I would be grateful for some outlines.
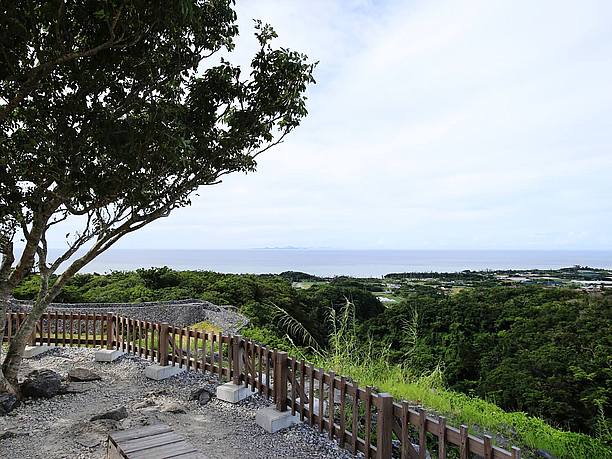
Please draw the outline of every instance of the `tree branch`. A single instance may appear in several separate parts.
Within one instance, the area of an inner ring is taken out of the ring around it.
[[[14,254],[13,245],[13,241],[7,240],[2,246],[0,250],[2,254],[2,261],[0,265],[0,286],[6,283],[8,279],[13,264],[15,259]]]
[[[30,229],[26,238],[26,244],[23,250],[20,258],[17,264],[7,279],[7,285],[10,290],[14,289],[17,285],[30,271],[34,264],[34,258],[42,235],[45,230],[46,223],[49,217],[43,214],[37,214],[33,220],[32,228]]]
[[[0,122],[3,122],[34,89],[39,81],[44,77],[49,75],[55,66],[86,57],[90,57],[95,55],[104,50],[119,47],[131,46],[139,41],[142,35],[138,35],[132,42],[124,43],[124,35],[115,38],[115,30],[124,5],[122,5],[113,20],[110,30],[110,39],[103,43],[87,50],[76,51],[65,54],[51,61],[39,64],[30,70],[30,75],[22,87],[9,101],[0,111]],[[58,14],[58,24],[60,17]],[[59,33],[59,25],[57,29]]]
[[[72,278],[75,274],[92,260],[108,249],[122,237],[141,228],[147,224],[153,221],[168,215],[171,210],[164,207],[153,212],[145,217],[135,217],[124,223],[113,231],[98,239],[94,245],[82,256],[74,261],[58,278],[41,301],[47,304],[51,302],[59,293],[68,280]]]
[[[61,255],[50,265],[48,269],[50,275],[54,273],[59,267],[63,263],[72,257],[83,245],[94,237],[94,233],[90,231],[90,227],[92,219],[90,214],[88,216],[88,220],[86,224],[86,228],[72,244],[70,244],[68,249]]]

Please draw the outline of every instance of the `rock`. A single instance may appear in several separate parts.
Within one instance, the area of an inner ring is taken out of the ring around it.
[[[208,403],[211,399],[212,395],[209,391],[205,390],[203,390],[198,399],[198,403],[201,405],[204,405]]]
[[[90,418],[91,421],[107,419],[118,421],[128,417],[127,409],[123,405],[122,407],[111,410],[94,416]]]
[[[20,402],[14,395],[6,393],[2,393],[4,394],[0,394],[0,416],[8,414],[11,411],[19,406]]]
[[[547,451],[540,449],[539,448],[536,452],[537,456],[546,459],[555,459],[557,458]]]
[[[137,403],[133,406],[135,410],[136,409],[140,409],[148,407],[155,405],[155,402],[149,399],[146,399],[142,401]]]
[[[155,397],[164,395],[168,395],[168,390],[164,388],[164,389],[155,390],[147,392],[145,395],[145,397]]]
[[[8,430],[1,433],[0,434],[0,440],[30,435],[28,432],[17,432],[10,430]]]
[[[83,368],[76,368],[69,370],[67,377],[68,381],[81,382],[87,382],[101,380],[101,377],[93,371]]]
[[[200,387],[192,391],[190,394],[189,400],[198,400],[200,395],[205,389],[206,388]]]
[[[35,370],[29,373],[21,385],[21,392],[24,397],[37,398],[50,398],[56,395],[62,391],[62,380],[60,375],[52,370],[43,369],[41,370]]]
[[[71,382],[62,386],[61,393],[64,394],[77,394],[86,392],[92,389],[91,385],[86,382]]]
[[[208,388],[203,387],[199,388],[198,388],[191,392],[189,400],[196,400],[198,401],[200,405],[204,405],[209,402],[212,397],[212,393],[211,392]]]
[[[176,402],[168,402],[164,404],[163,404],[160,409],[161,412],[173,413],[175,414],[180,413],[184,413],[186,412],[183,406],[180,404]]]

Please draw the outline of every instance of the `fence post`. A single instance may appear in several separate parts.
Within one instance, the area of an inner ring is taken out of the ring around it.
[[[112,313],[107,313],[106,319],[107,323],[107,349],[112,350],[114,346],[115,328],[115,320],[114,313],[110,312]],[[94,341],[95,339],[95,330],[94,332]]]
[[[239,335],[233,335],[232,354],[232,367],[233,375],[232,381],[234,385],[240,385],[242,368],[241,361],[241,355],[242,337]]]
[[[160,324],[159,341],[159,362],[161,366],[168,366],[168,355],[169,333],[169,325],[166,321]]]
[[[392,440],[393,418],[393,396],[387,393],[378,394],[377,434],[377,459],[390,459],[392,456]]]
[[[275,367],[275,377],[274,386],[276,397],[276,409],[281,412],[287,411],[287,394],[288,372],[288,354],[285,352],[277,352]]]

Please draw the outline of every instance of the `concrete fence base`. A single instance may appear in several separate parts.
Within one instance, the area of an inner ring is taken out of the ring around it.
[[[41,346],[26,346],[24,351],[23,358],[26,359],[30,359],[34,357],[44,353],[50,350],[52,348],[49,346],[43,345]]]
[[[145,372],[145,376],[150,379],[157,380],[161,380],[169,378],[177,375],[181,373],[186,371],[185,367],[181,368],[178,366],[172,366],[168,365],[166,366],[162,366],[154,364],[146,367]]]
[[[270,433],[274,433],[278,431],[292,426],[301,422],[299,415],[292,415],[290,411],[286,411],[282,412],[278,411],[273,407],[267,407],[259,410],[256,414],[256,423],[265,430]]]
[[[124,354],[124,352],[116,350],[101,349],[96,351],[94,357],[96,362],[111,362],[117,359]]]
[[[249,397],[253,394],[249,387],[245,387],[244,385],[237,385],[231,382],[220,385],[217,388],[216,395],[219,400],[225,401],[231,403],[237,403]]]

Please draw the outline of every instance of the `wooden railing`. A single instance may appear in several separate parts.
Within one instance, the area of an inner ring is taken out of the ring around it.
[[[520,459],[520,449],[513,447],[509,451],[493,445],[491,436],[485,435],[480,437],[469,434],[467,426],[453,427],[447,424],[444,417],[430,415],[423,409],[404,401],[398,402],[389,394],[376,392],[373,387],[360,387],[357,382],[289,356],[286,352],[277,351],[237,335],[230,336],[123,317],[112,314],[50,313],[43,314],[30,340],[32,345],[79,346],[100,346],[130,353],[160,364],[184,367],[189,370],[213,373],[236,384],[243,384],[263,396],[274,401],[277,411],[288,411],[323,432],[340,445],[354,453],[361,452],[368,458],[381,458],[424,459],[428,451],[440,459],[451,457],[466,459],[477,456],[487,459]],[[4,340],[10,340],[27,315],[20,313],[9,313],[7,317]]]
[[[95,313],[78,313],[50,312],[44,313],[37,323],[35,329],[30,338],[29,344],[34,345],[74,346],[78,347],[97,346],[107,346],[113,339],[109,333],[108,324],[114,319],[111,315]],[[14,336],[26,317],[27,313],[8,313],[6,319],[4,341],[9,341]]]

